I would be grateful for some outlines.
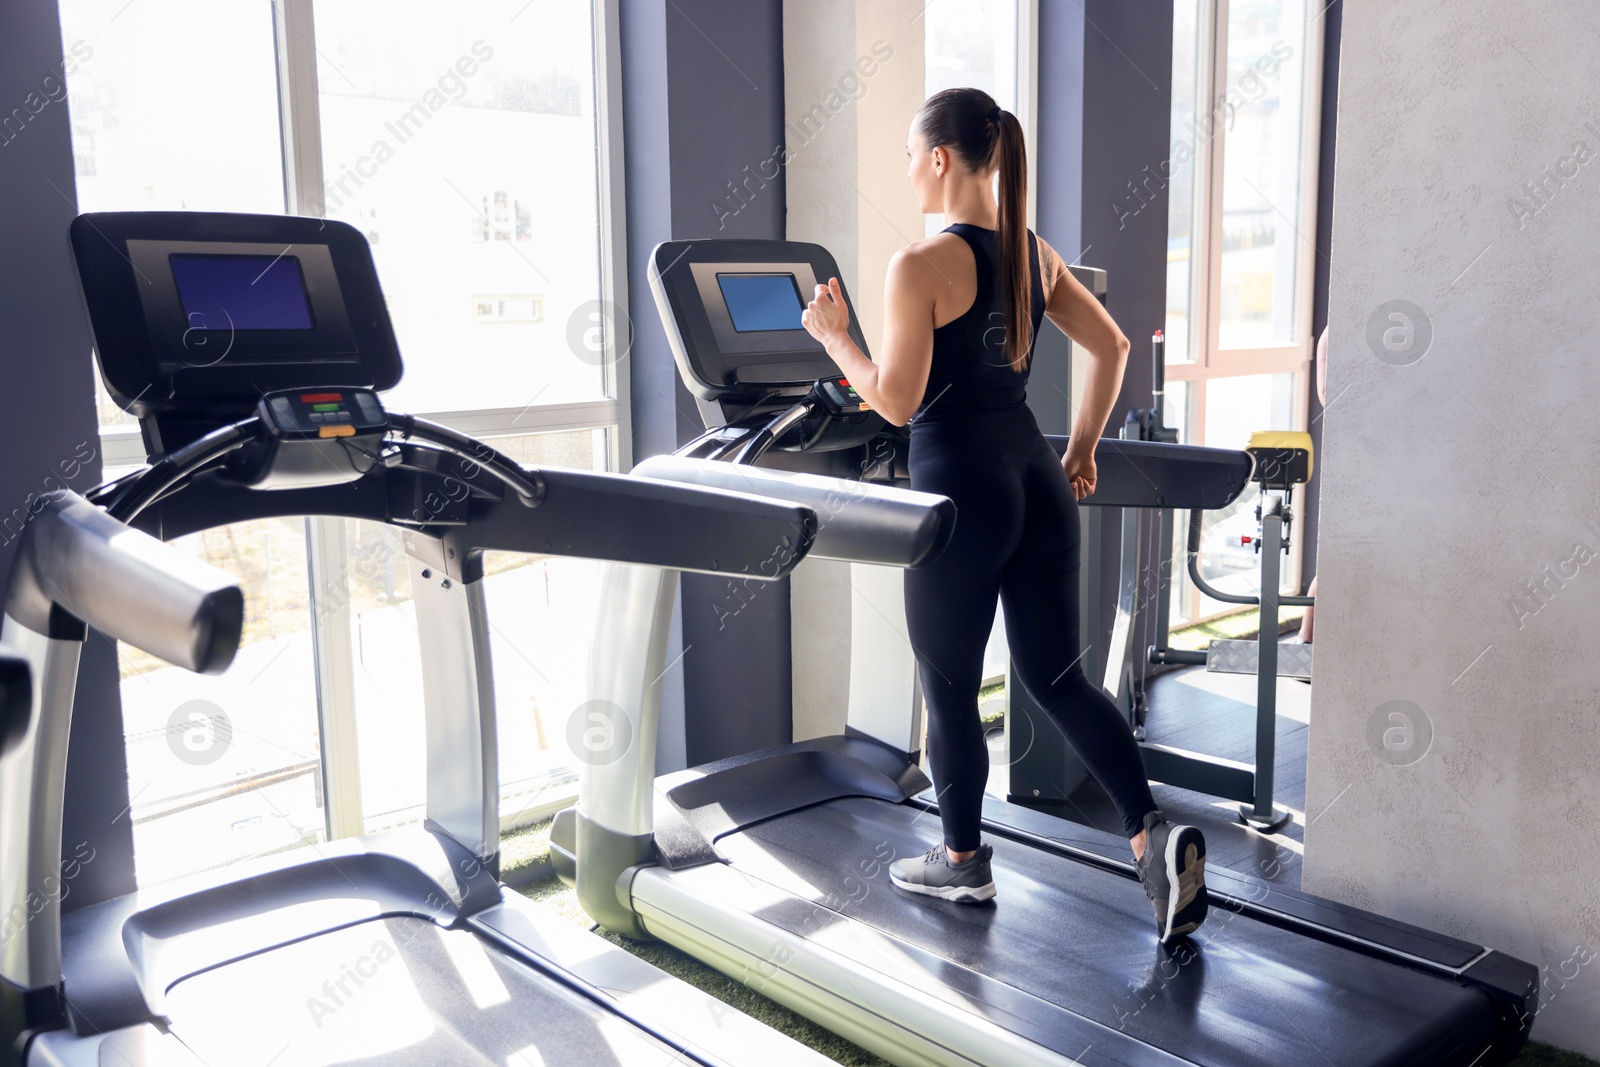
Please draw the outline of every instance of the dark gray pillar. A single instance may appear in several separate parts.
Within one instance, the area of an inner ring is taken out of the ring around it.
[[[1326,327],[1330,269],[1335,156],[1337,132],[1339,58],[1342,38],[1342,0],[1331,0],[1324,13],[1324,60],[1321,90],[1317,225],[1312,324],[1313,341]],[[1323,407],[1314,388],[1317,366],[1313,363],[1308,417],[1314,450],[1313,477],[1307,487],[1298,533],[1303,549],[1305,582],[1309,582],[1315,571],[1322,460]]]
[[[1089,87],[1084,115],[1083,240],[1090,250],[1085,260],[1109,271],[1108,308],[1132,345],[1119,400],[1107,422],[1106,434],[1117,436],[1129,409],[1150,406],[1153,385],[1150,352],[1152,332],[1165,326],[1168,193],[1160,171],[1171,154],[1172,8],[1161,0],[1087,0],[1086,17],[1092,25],[1085,35],[1085,84]],[[1099,585],[1092,625],[1084,628],[1095,642],[1093,677],[1102,678],[1117,594],[1119,513],[1098,510],[1090,520],[1099,523]],[[1154,637],[1148,614],[1134,648],[1144,649]]]
[[[38,495],[64,487],[81,493],[100,480],[100,464],[90,339],[69,254],[68,225],[76,213],[74,167],[58,6],[54,0],[0,5],[0,280],[0,456],[0,583],[9,572],[17,538]],[[63,834],[67,856],[86,843],[94,855],[67,887],[62,906],[69,911],[133,889],[133,853],[116,650],[110,641],[91,632],[84,654],[71,733]]]
[[[1077,5],[1044,3],[1039,10],[1037,133],[1033,150],[1038,181],[1034,229],[1067,261],[1097,267],[1091,248],[1089,258],[1079,259],[1084,246],[1082,216],[1084,98],[1084,19]],[[1057,329],[1043,329],[1040,334],[1030,375],[1029,406],[1046,434],[1069,434],[1072,420],[1069,344]]]
[[[1108,270],[1108,309],[1133,345],[1119,400],[1108,418],[1104,433],[1117,436],[1129,409],[1148,406],[1151,388],[1150,337],[1164,325],[1168,204],[1160,169],[1170,154],[1172,15],[1170,0],[1086,0],[1086,4],[1042,4],[1040,10],[1038,155],[1039,159],[1038,230],[1066,258]],[[1084,660],[1093,678],[1101,676],[1115,601],[1117,561],[1117,514],[1084,509],[1085,529],[1099,532],[1098,558],[1085,560],[1085,577],[1101,577],[1083,626],[1085,639],[1098,651]],[[1065,344],[1046,331],[1030,386],[1030,404],[1046,432],[1068,433],[1072,412],[1064,405]]]
[[[629,288],[635,331],[630,367],[635,460],[671,451],[703,428],[691,397],[681,385],[648,288],[646,265],[651,250],[661,241],[721,237],[783,238],[785,231],[784,177],[763,178],[784,136],[781,0],[760,0],[731,4],[707,0],[622,0],[621,19],[628,223]],[[792,739],[788,582],[750,585],[706,576],[685,575],[680,596],[681,639],[663,696],[661,769],[707,761]]]

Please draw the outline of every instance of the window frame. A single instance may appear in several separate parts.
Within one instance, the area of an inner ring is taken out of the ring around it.
[[[357,739],[351,609],[346,596],[327,600],[319,591],[346,588],[349,576],[344,520],[311,516],[306,527],[326,827],[329,840],[365,833]],[[272,0],[285,207],[290,214],[319,215],[323,168],[313,0]],[[594,54],[594,111],[596,130],[600,297],[625,317],[631,315],[628,294],[619,15],[619,0],[589,0]],[[616,349],[620,330],[604,331],[602,395],[588,400],[520,406],[413,412],[474,437],[489,438],[578,430],[604,431],[606,470],[625,471],[633,465],[629,359]],[[105,468],[145,466],[148,459],[139,427],[103,428],[99,437]],[[556,786],[539,805],[501,818],[503,831],[529,824],[572,802],[576,795],[576,781]]]
[[[1194,381],[1234,375],[1288,372],[1303,376],[1309,365],[1314,340],[1311,335],[1316,250],[1313,238],[1316,232],[1323,54],[1323,13],[1309,18],[1301,41],[1303,74],[1299,128],[1301,135],[1297,218],[1288,221],[1296,243],[1296,275],[1293,344],[1252,348],[1222,348],[1220,343],[1223,188],[1228,133],[1226,129],[1196,145],[1195,185],[1196,223],[1191,249],[1191,268],[1189,276],[1191,312],[1189,350],[1197,359],[1168,362],[1165,376],[1172,381]],[[1225,97],[1230,0],[1198,0],[1197,33],[1205,42],[1202,98],[1216,111]],[[1296,380],[1296,394],[1305,393],[1304,382]],[[1309,13],[1313,0],[1289,0],[1305,4]]]
[[[1194,196],[1196,204],[1189,275],[1189,360],[1169,360],[1164,368],[1167,382],[1186,382],[1188,393],[1186,423],[1190,443],[1206,441],[1205,415],[1207,383],[1220,379],[1267,374],[1291,374],[1291,424],[1287,429],[1306,430],[1309,414],[1315,276],[1325,9],[1313,0],[1289,0],[1305,4],[1307,18],[1301,40],[1303,79],[1300,95],[1300,150],[1297,218],[1286,221],[1296,245],[1295,302],[1291,345],[1224,349],[1220,345],[1223,189],[1228,131],[1224,129],[1196,146]],[[1219,110],[1228,88],[1226,81],[1230,0],[1198,0],[1196,22],[1199,101]],[[1296,537],[1281,575],[1286,586],[1299,588],[1304,574],[1303,541]],[[1295,487],[1290,506],[1304,514],[1305,486]],[[1200,594],[1191,589],[1188,616],[1199,619]]]

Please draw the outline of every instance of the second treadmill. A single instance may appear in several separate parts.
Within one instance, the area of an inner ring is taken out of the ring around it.
[[[9,651],[0,660],[0,1063],[42,1067],[249,1065],[619,1065],[825,1064],[824,1058],[506,889],[498,881],[501,791],[482,554],[491,548],[778,578],[809,550],[816,515],[804,506],[605,473],[522,467],[483,441],[383,408],[376,392],[398,382],[403,366],[368,244],[354,228],[332,220],[201,211],[80,215],[70,231],[102,373],[110,394],[140,419],[152,463],[81,498],[66,493],[40,500],[16,550],[0,631],[37,682],[27,694]],[[66,909],[61,886],[86,859],[61,848],[69,747],[84,743],[70,722],[85,623],[194,671],[222,671],[239,643],[244,605],[238,586],[161,541],[250,519],[319,515],[383,522],[405,534],[418,629],[428,763],[422,824],[288,851]],[[787,557],[768,570],[773,544],[785,545]]]
[[[741,755],[650,780],[643,760],[586,769],[578,806],[559,817],[553,839],[589,913],[612,930],[665,940],[897,1064],[1288,1065],[1482,1065],[1507,1062],[1524,1043],[1536,1004],[1536,968],[1501,952],[1224,870],[1210,871],[1211,918],[1193,938],[1170,951],[1159,947],[1125,840],[998,800],[985,800],[985,835],[995,848],[996,905],[974,907],[909,897],[891,887],[886,867],[896,858],[922,852],[940,833],[937,809],[907,722],[885,732],[885,716],[851,706],[847,733]],[[862,470],[893,482],[905,469],[895,432],[849,395],[848,382],[799,325],[798,294],[840,271],[818,245],[773,241],[670,242],[655,249],[650,278],[681,371],[709,426],[684,455],[735,457],[741,462],[711,465],[667,456],[641,463],[635,473],[807,502],[807,476],[741,465],[783,452],[783,465]],[[1110,439],[1101,444],[1099,502],[1124,506],[1217,507],[1239,494],[1251,472],[1247,453]],[[627,670],[595,670],[590,696],[620,704],[650,737],[665,646],[646,635],[662,633],[672,599],[657,582],[604,605],[601,627],[636,635],[623,646],[645,657]],[[923,495],[862,483],[859,502],[845,494],[823,529],[837,539],[835,556],[913,567],[929,556],[903,545],[883,509],[898,496],[903,511],[938,511]],[[792,319],[783,329],[740,330],[738,301],[756,285],[725,285],[741,274],[772,288],[769,313],[786,285],[796,293]]]

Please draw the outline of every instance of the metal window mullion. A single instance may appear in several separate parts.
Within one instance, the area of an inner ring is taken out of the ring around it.
[[[1211,274],[1212,180],[1213,143],[1217,140],[1217,130],[1210,125],[1216,114],[1215,59],[1215,0],[1196,0],[1196,72],[1194,129],[1208,131],[1206,136],[1197,138],[1194,165],[1194,188],[1190,208],[1191,241],[1189,275],[1188,363],[1173,365],[1203,368],[1207,365],[1209,349]],[[1206,124],[1202,125],[1199,109],[1206,108]]]
[[[1016,78],[1015,95],[1018,115],[1024,130],[1024,143],[1037,147],[1038,50],[1039,0],[1017,0],[1016,51]],[[1028,152],[1028,172],[1027,217],[1037,225],[1037,179],[1038,151]]]
[[[273,10],[277,52],[279,98],[286,208],[291,214],[322,216],[323,170],[312,0],[274,0]]]
[[[1218,124],[1206,144],[1207,179],[1206,184],[1206,240],[1204,278],[1203,344],[1200,349],[1203,366],[1211,367],[1220,351],[1220,310],[1224,183],[1226,148],[1226,114],[1222,109],[1223,96],[1226,92],[1229,0],[1216,0],[1211,9],[1209,68],[1207,72],[1207,103]]]
[[[313,626],[313,662],[317,696],[326,826],[329,839],[358,835],[364,831],[354,689],[354,656],[344,521],[335,518],[311,517],[306,520],[308,577]],[[275,0],[274,7],[286,208],[293,214],[322,216],[323,168],[312,0]]]
[[[1311,357],[1315,342],[1311,334],[1315,286],[1316,242],[1319,181],[1324,22],[1326,14],[1325,9],[1308,21],[1303,36],[1304,59],[1303,66],[1302,106],[1300,119],[1299,226],[1296,309],[1294,319],[1297,335],[1306,347],[1306,359]]]
[[[307,523],[308,571],[313,628],[314,667],[319,717],[319,730],[327,832],[330,840],[360,835],[364,830],[354,687],[355,657],[345,524],[343,518],[309,517]]]
[[[627,280],[627,244],[619,0],[592,0],[597,163],[600,235],[600,280],[603,297],[616,312],[631,321],[633,314]],[[632,467],[630,362],[625,351],[618,351],[618,329],[605,330],[607,392],[616,403],[614,415],[609,421],[615,454],[622,466],[611,466],[614,471]],[[634,333],[631,325],[627,332],[630,347]]]

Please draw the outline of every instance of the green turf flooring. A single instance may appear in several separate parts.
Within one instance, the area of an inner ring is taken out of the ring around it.
[[[803,1043],[847,1067],[888,1067],[887,1061],[844,1040],[777,1003],[670,946],[661,943],[639,942],[604,931],[595,933],[648,961],[662,970]],[[510,877],[523,866],[548,862],[548,820],[504,839],[502,877]],[[578,925],[591,929],[595,925],[579,908],[575,892],[554,876],[522,888],[524,895]],[[1531,1042],[1513,1062],[1513,1067],[1600,1067],[1600,1063],[1582,1056]]]

